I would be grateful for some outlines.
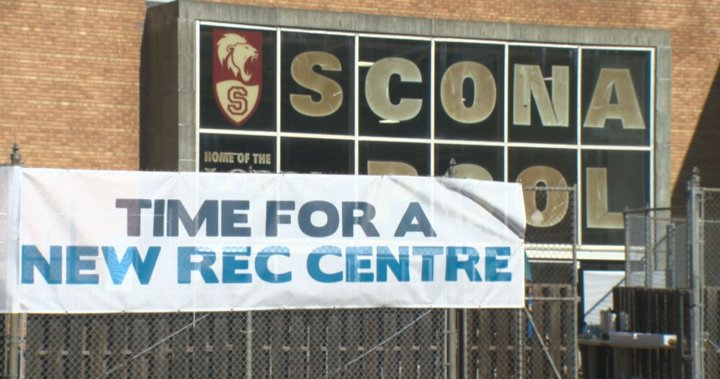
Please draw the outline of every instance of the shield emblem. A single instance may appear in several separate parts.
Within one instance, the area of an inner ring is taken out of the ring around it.
[[[249,120],[255,112],[258,106],[261,94],[262,84],[262,32],[255,32],[227,29],[214,29],[213,37],[213,86],[216,102],[225,117],[236,126],[240,126]]]

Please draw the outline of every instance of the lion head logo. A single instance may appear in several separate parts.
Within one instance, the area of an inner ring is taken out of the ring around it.
[[[239,126],[250,120],[258,108],[262,98],[263,60],[263,34],[259,31],[232,29],[216,29],[212,31],[213,40],[212,45],[213,64],[212,68],[213,90],[218,107],[227,120],[235,126]]]
[[[231,33],[225,33],[223,37],[217,42],[217,55],[222,66],[232,71],[233,75],[240,78],[244,83],[248,83],[252,77],[252,74],[247,72],[245,66],[248,61],[252,59],[253,61],[258,59],[258,52],[256,48],[249,44],[245,38],[237,34]]]

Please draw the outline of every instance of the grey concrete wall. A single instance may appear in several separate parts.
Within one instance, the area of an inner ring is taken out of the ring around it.
[[[178,31],[177,3],[153,7],[147,12],[142,45],[140,79],[141,98],[140,147],[140,169],[145,170],[153,170],[176,171],[179,147],[193,142],[183,138],[178,138],[178,110],[188,105],[180,105],[178,94],[178,80],[180,69],[178,62]]]

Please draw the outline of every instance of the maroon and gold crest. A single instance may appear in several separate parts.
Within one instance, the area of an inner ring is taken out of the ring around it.
[[[235,125],[239,126],[249,120],[256,110],[261,96],[262,82],[262,34],[258,32],[241,31],[229,29],[225,30],[215,29],[213,33],[213,46],[215,46],[213,61],[213,84],[216,101],[225,117]]]

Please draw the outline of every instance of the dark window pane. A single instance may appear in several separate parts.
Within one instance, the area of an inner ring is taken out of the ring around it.
[[[281,171],[286,172],[311,173],[338,174],[352,174],[354,170],[353,157],[353,141],[347,141],[330,140],[318,139],[291,138],[283,138],[281,144],[282,160]]]
[[[577,49],[541,47],[511,46],[509,55],[509,96],[508,103],[511,108],[508,113],[509,121],[509,140],[515,142],[565,143],[574,144],[577,140]]]
[[[582,144],[649,145],[650,85],[650,53],[639,51],[584,50],[582,52],[582,122]]]
[[[368,136],[397,137],[430,137],[430,41],[422,41],[373,38],[360,38],[359,46],[360,62],[359,73],[360,89],[359,108],[360,134]]]
[[[276,127],[276,43],[275,32],[246,29],[217,28],[203,25],[200,31],[200,86],[199,90],[200,104],[200,129],[227,129],[243,131],[274,131]]]
[[[270,137],[240,136],[217,134],[201,134],[199,150],[200,172],[250,172],[254,171],[271,172],[276,172],[275,138]]]
[[[637,209],[646,207],[649,203],[649,152],[627,151],[601,151],[587,150],[582,153],[583,180],[582,189],[585,199],[582,205],[582,244],[609,244],[620,245],[624,244],[624,236],[622,212],[627,209]]]
[[[503,127],[504,45],[437,42],[436,47],[436,62],[435,129],[437,138],[450,139],[497,141],[502,140]]]
[[[282,115],[281,113],[282,131],[295,132],[350,135],[354,133],[354,87],[354,37],[292,32],[283,32],[282,37],[281,60],[282,73],[281,88]]]
[[[454,159],[456,163],[456,177],[489,180],[488,175],[495,181],[503,181],[503,148],[499,147],[471,146],[463,145],[435,145],[435,176],[445,175],[449,167],[450,160]]]
[[[359,174],[383,175],[388,174],[411,175],[428,176],[430,173],[429,165],[430,157],[430,148],[428,144],[406,143],[368,142],[360,142]]]
[[[527,224],[526,231],[526,241],[530,243],[572,243],[575,218],[573,213],[574,205],[574,198],[571,192],[564,190],[543,189],[543,187],[571,187],[576,184],[577,178],[576,170],[577,154],[575,150],[548,149],[534,148],[511,148],[508,153],[509,163],[508,172],[510,181],[521,182],[523,186],[537,188],[535,191],[524,191]]]

